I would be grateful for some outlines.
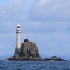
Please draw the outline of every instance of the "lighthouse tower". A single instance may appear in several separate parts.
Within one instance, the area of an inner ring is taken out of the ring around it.
[[[21,47],[21,28],[19,24],[17,25],[16,34],[17,35],[16,38],[17,36],[16,43],[16,49],[20,49]]]

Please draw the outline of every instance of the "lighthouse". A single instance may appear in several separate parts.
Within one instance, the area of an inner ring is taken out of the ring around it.
[[[21,47],[21,28],[19,24],[17,25],[16,34],[16,49],[20,49]]]

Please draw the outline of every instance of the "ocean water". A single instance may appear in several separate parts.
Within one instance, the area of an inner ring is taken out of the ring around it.
[[[0,70],[70,70],[70,61],[10,61],[0,60]]]

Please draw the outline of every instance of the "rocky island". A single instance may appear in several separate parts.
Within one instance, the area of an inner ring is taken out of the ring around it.
[[[56,57],[57,56],[52,56],[52,58],[46,58],[43,60],[52,61],[64,61],[64,59]]]
[[[24,43],[23,42],[20,49],[18,49],[16,48],[14,56],[10,58],[7,59],[9,60],[41,60],[40,54],[39,54],[37,46],[34,42],[30,42],[28,41],[30,40],[26,39],[25,38]]]
[[[64,59],[58,58],[55,56],[51,57],[53,58],[48,58],[42,59],[40,56],[37,45],[33,42],[31,42],[27,39],[24,40],[24,43],[21,44],[21,28],[19,24],[17,26],[16,33],[17,37],[16,38],[16,47],[15,52],[13,56],[7,59],[8,60],[50,60],[48,61],[53,60],[62,60]]]

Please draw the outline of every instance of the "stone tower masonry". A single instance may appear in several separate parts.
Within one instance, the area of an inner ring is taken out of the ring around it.
[[[20,49],[21,47],[21,28],[19,24],[17,25],[16,34],[17,35],[16,38],[17,36],[16,43],[16,49]]]
[[[16,47],[14,57],[17,58],[18,58],[21,52],[21,28],[19,24],[17,25],[16,34]]]

